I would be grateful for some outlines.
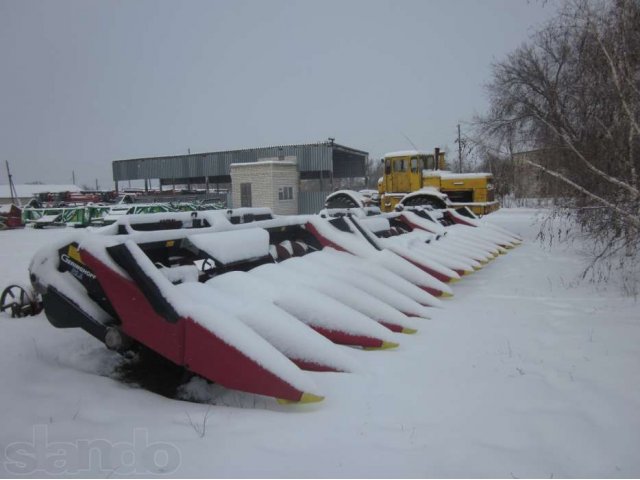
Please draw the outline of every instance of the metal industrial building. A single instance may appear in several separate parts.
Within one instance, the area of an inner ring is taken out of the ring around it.
[[[298,203],[300,213],[313,213],[322,208],[324,199],[333,189],[334,179],[365,177],[368,152],[337,144],[331,138],[324,142],[294,145],[286,145],[226,151],[191,154],[176,156],[142,158],[114,161],[112,165],[116,191],[121,181],[158,179],[161,185],[205,185],[206,190],[231,182],[230,169],[231,164],[256,162],[266,160],[289,160],[294,159],[297,163],[301,182],[315,179],[315,187],[308,189],[301,189]]]

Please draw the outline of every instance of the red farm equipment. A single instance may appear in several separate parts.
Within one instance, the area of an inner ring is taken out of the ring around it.
[[[80,327],[115,351],[128,352],[145,347],[188,371],[229,388],[274,397],[283,402],[315,402],[324,396],[306,371],[350,372],[358,369],[358,363],[343,345],[365,350],[400,347],[403,335],[416,332],[432,307],[442,307],[442,298],[452,295],[451,284],[520,241],[517,237],[454,211],[432,211],[420,208],[376,216],[358,209],[326,210],[323,216],[274,217],[268,209],[239,209],[226,211],[171,213],[124,216],[113,224],[93,232],[74,231],[74,237],[40,250],[31,261],[30,278],[50,323],[59,328]]]

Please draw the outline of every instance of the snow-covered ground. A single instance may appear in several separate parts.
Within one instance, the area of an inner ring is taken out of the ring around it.
[[[490,216],[492,221],[526,238],[526,242],[453,286],[455,295],[422,324],[418,334],[403,336],[401,347],[392,351],[351,351],[362,364],[361,374],[311,373],[327,399],[319,404],[281,407],[272,399],[233,392],[192,381],[188,392],[216,401],[213,405],[168,399],[116,381],[108,376],[120,358],[82,331],[53,329],[43,315],[24,319],[0,318],[0,476],[28,475],[33,476],[70,475],[100,477],[165,474],[173,476],[278,477],[640,477],[640,317],[638,304],[622,296],[617,286],[574,282],[583,267],[583,260],[568,246],[544,247],[534,240],[538,228],[535,209],[504,209]],[[68,231],[27,229],[0,232],[0,268],[4,285],[14,279],[27,282],[27,265],[35,250]]]

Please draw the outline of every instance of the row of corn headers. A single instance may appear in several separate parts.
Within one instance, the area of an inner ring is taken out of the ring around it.
[[[71,238],[36,252],[29,269],[32,285],[40,296],[48,321],[58,328],[80,327],[111,349],[126,353],[144,347],[206,379],[232,389],[274,397],[281,402],[314,402],[324,398],[307,371],[351,372],[359,365],[344,345],[368,350],[395,348],[402,344],[402,335],[415,333],[432,308],[442,306],[442,298],[453,295],[451,285],[522,241],[518,237],[464,210],[411,207],[399,212],[383,214],[371,209],[325,209],[320,215],[274,216],[268,209],[247,209],[124,216],[112,225],[90,231],[74,230]]]

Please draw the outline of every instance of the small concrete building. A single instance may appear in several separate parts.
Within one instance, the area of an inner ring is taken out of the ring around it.
[[[245,207],[269,207],[275,214],[284,215],[298,214],[299,180],[299,173],[295,157],[289,157],[285,160],[269,159],[261,160],[251,163],[241,163],[231,164],[230,169],[232,189],[232,201],[234,206]]]

